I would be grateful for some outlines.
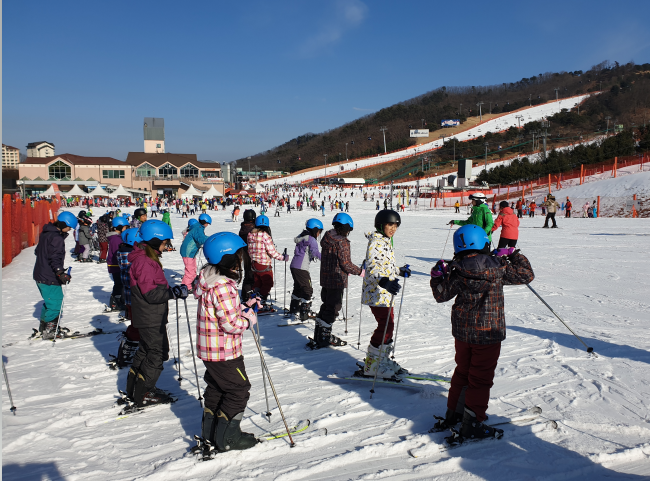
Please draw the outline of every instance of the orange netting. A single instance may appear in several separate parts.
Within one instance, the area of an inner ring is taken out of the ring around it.
[[[2,213],[2,267],[6,266],[25,248],[35,245],[38,241],[40,233],[46,224],[56,219],[56,215],[61,203],[56,200],[31,202],[13,198],[7,194],[3,196]]]

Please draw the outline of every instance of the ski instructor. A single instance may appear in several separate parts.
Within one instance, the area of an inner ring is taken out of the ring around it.
[[[490,243],[492,242],[491,234],[494,223],[492,213],[486,203],[487,199],[484,193],[474,193],[469,196],[473,206],[471,216],[466,220],[453,220],[449,221],[448,225],[457,225],[462,226],[470,224],[476,225],[480,227],[485,231]]]

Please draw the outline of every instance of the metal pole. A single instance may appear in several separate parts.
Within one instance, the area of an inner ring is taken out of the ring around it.
[[[283,308],[283,312],[286,312],[286,308],[287,280],[287,263],[285,260],[284,280],[284,293]],[[284,251],[283,255],[286,256],[287,254],[287,248],[285,248]]]
[[[192,352],[192,358],[194,366],[198,393],[199,395],[198,399],[200,403],[201,407],[203,407],[202,399],[199,383],[198,372],[196,364],[196,359],[192,337],[191,332],[191,328],[188,311],[186,298],[183,299],[184,302],[187,320],[188,330],[190,341],[191,348]]]
[[[63,297],[59,315],[57,319],[57,325],[55,330],[55,334],[53,339],[53,343],[56,343],[56,341],[58,334],[60,324],[60,320],[62,316],[65,299],[65,293],[66,295],[68,288],[66,283],[66,286],[65,291],[61,294],[63,294]],[[69,277],[72,267],[69,267],[67,273]]]
[[[11,405],[10,411],[15,415],[17,410],[17,409],[14,404],[11,392],[7,373],[6,371],[4,359],[2,361],[2,368],[6,386]]]
[[[276,259],[274,259],[273,262],[273,267],[274,281],[277,273],[276,268]],[[275,281],[274,284],[274,298],[277,302],[277,285]],[[286,297],[286,292],[285,294],[285,299]]]
[[[348,332],[348,327],[347,329],[348,323],[348,287],[346,287],[346,297],[345,316],[345,332],[346,336]],[[349,279],[349,274],[348,277]]]
[[[264,389],[266,402],[267,411],[265,415],[270,423],[271,412],[270,411],[266,381],[266,377],[264,369],[264,361],[261,355],[261,363],[263,382]],[[257,337],[261,339],[260,336],[259,326],[259,322],[256,323],[257,329]],[[259,343],[257,344],[260,349],[260,356],[261,354],[261,348]],[[255,333],[253,330],[253,337],[255,337]]]
[[[401,310],[403,302],[404,293],[405,289],[406,281],[406,276],[404,279],[404,283],[402,289],[402,293],[400,302],[400,306],[398,312],[398,316],[397,323],[396,323],[394,336],[393,343],[393,350],[391,358],[395,360],[395,355],[397,336],[399,325],[400,318],[401,314]]]
[[[176,299],[176,307],[177,329],[177,349],[179,353],[178,373],[179,375],[178,379],[177,379],[180,385],[183,379],[181,374],[181,370],[180,366],[181,366],[180,358],[181,354],[180,347],[180,323],[179,318],[178,299]]]
[[[177,358],[175,352],[173,348],[173,343],[171,340],[169,333],[169,326],[170,325],[166,324],[166,329],[168,340],[169,345],[171,348],[174,359],[174,366],[177,366],[178,363]]]
[[[381,365],[382,355],[381,345],[383,345],[387,330],[388,323],[389,323],[393,308],[394,303],[395,295],[391,295],[391,300],[385,326],[384,333],[382,339],[382,344],[380,345],[379,354],[378,367],[375,374],[372,387],[370,391],[371,395],[370,397],[372,400],[372,394],[374,394],[374,389],[379,369]]]

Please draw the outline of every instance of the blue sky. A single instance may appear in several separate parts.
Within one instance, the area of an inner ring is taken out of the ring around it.
[[[308,132],[322,132],[387,106],[445,85],[483,85],[513,81],[543,72],[584,70],[604,60],[641,63],[650,62],[650,1],[532,2],[403,2],[346,0],[269,2],[129,1],[96,2],[64,1],[16,1],[3,3],[3,142],[24,150],[29,141],[49,140],[56,145],[56,152],[124,159],[129,151],[143,151],[143,117],[165,118],[167,152],[196,153],[199,158],[225,162],[263,151]]]

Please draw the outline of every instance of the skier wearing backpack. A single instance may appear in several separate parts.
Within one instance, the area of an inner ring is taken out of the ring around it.
[[[307,220],[305,228],[300,235],[294,238],[296,245],[293,258],[290,265],[290,269],[294,284],[289,310],[289,314],[293,316],[295,321],[299,320],[303,322],[307,319],[311,308],[311,301],[313,293],[313,289],[309,269],[310,262],[321,259],[321,254],[317,242],[323,230],[323,225],[320,220],[314,218]]]
[[[486,412],[502,342],[506,337],[503,285],[529,284],[534,278],[534,273],[527,258],[513,248],[498,249],[490,253],[490,242],[484,230],[474,225],[464,225],[453,234],[454,260],[448,264],[442,259],[432,268],[430,285],[436,302],[440,303],[455,299],[451,312],[452,334],[455,339],[456,366],[451,382],[445,418],[438,421],[431,431],[441,431],[453,427],[462,422],[459,432],[462,438],[500,437],[503,432],[483,423],[487,419]]]

